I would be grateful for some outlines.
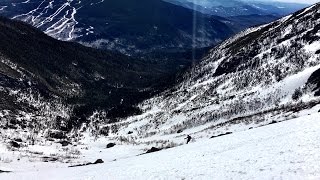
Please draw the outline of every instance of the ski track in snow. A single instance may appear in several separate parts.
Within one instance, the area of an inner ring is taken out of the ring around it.
[[[64,40],[68,41],[73,40],[80,36],[76,34],[77,29],[76,26],[78,22],[75,17],[76,14],[79,7],[78,7],[81,1],[75,0],[69,0],[61,3],[55,0],[46,1],[48,0],[43,0],[36,8],[26,13],[14,16],[12,19],[16,19],[24,21],[29,23],[37,28],[44,28],[44,32],[49,35],[60,40]],[[21,3],[27,3],[31,0],[26,1]],[[103,0],[98,2],[99,3],[103,3]],[[5,8],[0,9],[1,10]],[[49,12],[54,11],[55,12]],[[89,32],[92,33],[94,32]]]
[[[0,6],[0,11],[4,10],[4,9],[8,7],[6,6]]]

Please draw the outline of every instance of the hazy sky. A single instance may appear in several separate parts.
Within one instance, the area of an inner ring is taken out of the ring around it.
[[[270,0],[270,1],[274,1],[287,2],[291,2],[305,4],[313,4],[319,2],[320,2],[320,0]],[[258,1],[267,1],[269,0],[255,0]]]
[[[279,0],[277,1],[289,2],[293,2],[307,4],[311,4],[315,3],[320,2],[320,0]]]
[[[242,0],[245,1],[263,1],[270,2],[274,1],[283,2],[291,2],[295,3],[308,4],[313,4],[319,2],[320,2],[320,0]]]

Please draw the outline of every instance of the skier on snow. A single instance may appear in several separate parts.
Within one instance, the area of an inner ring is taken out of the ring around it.
[[[187,139],[187,145],[189,143],[192,138],[189,134],[185,139]]]

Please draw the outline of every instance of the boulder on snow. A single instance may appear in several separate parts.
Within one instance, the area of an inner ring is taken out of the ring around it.
[[[133,134],[133,131],[129,131],[128,134]]]
[[[184,131],[180,129],[180,130],[177,131],[177,133],[182,133]]]
[[[8,173],[12,171],[10,171],[0,170],[0,173]]]
[[[56,157],[52,157],[44,156],[43,158],[42,156],[42,161],[45,162],[54,162],[58,160],[58,158]]]
[[[48,134],[48,135],[50,138],[59,139],[65,139],[66,137],[64,133],[65,132],[63,132],[59,130],[52,130],[54,131],[50,131]]]
[[[65,140],[63,141],[58,142],[64,147],[64,146],[68,146],[68,145],[73,143],[70,142]]]
[[[22,143],[20,142],[23,142],[21,138],[15,138],[14,141]]]
[[[111,148],[115,146],[117,144],[113,143],[108,143],[106,147],[107,148]]]
[[[19,143],[15,141],[11,141],[10,144],[11,146],[16,148],[20,148],[20,144]]]
[[[228,132],[214,136],[210,137],[213,138],[219,137],[223,136],[228,135],[233,133],[231,132]]]
[[[156,152],[162,150],[162,149],[154,147],[152,147],[152,148],[146,151],[146,153],[151,153]]]
[[[105,162],[101,159],[97,159],[93,164],[100,164]]]
[[[86,166],[96,164],[100,164],[105,162],[101,159],[97,159],[94,163],[89,162],[89,163],[80,164],[68,166],[69,167],[75,167]]]
[[[274,124],[278,123],[278,122],[274,120],[270,123],[268,124]]]

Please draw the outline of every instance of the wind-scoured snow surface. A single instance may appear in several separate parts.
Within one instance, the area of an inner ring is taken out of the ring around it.
[[[150,154],[134,156],[139,151],[133,147],[127,146],[120,146],[110,150],[103,149],[97,146],[85,152],[92,157],[102,157],[106,159],[121,158],[114,161],[108,161],[102,164],[81,167],[67,168],[66,165],[57,165],[54,169],[52,163],[47,163],[46,166],[32,162],[26,163],[27,162],[20,163],[18,167],[8,168],[6,163],[0,165],[3,169],[15,171],[10,173],[0,174],[0,179],[66,179],[70,180],[91,179],[235,179],[320,179],[320,156],[318,152],[320,147],[320,133],[318,133],[320,126],[320,117],[319,113],[310,110],[302,113],[302,117],[288,121],[241,132],[208,140],[200,140],[194,143]],[[22,169],[31,165],[35,165],[33,169]],[[100,148],[101,152],[90,150],[95,148]]]

